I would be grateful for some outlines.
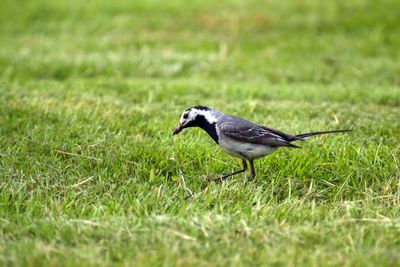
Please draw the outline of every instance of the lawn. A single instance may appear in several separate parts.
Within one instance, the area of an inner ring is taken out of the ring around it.
[[[400,266],[400,11],[397,0],[369,1],[240,1],[236,0],[187,2],[182,0],[160,1],[21,1],[3,0],[0,11],[0,266]],[[205,105],[293,134],[317,130],[354,129],[352,133],[315,137],[300,145],[303,149],[282,149],[255,163],[257,178],[249,183],[248,174],[233,176],[223,183],[210,183],[205,179],[238,169],[240,161],[222,152],[201,129],[187,129],[174,138],[171,134],[183,110],[193,105]]]

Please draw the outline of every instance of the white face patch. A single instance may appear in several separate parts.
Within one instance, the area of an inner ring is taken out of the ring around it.
[[[180,119],[180,123],[183,127],[184,126],[191,121],[192,121],[196,120],[197,116],[201,115],[204,116],[207,121],[211,124],[215,123],[217,120],[217,118],[213,115],[211,110],[202,110],[194,108],[191,108],[183,113]]]

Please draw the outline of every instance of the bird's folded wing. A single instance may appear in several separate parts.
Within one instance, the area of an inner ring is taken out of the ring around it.
[[[274,147],[279,147],[283,146],[292,147],[299,147],[289,143],[294,140],[289,140],[290,135],[285,134],[275,130],[272,130],[268,128],[257,125],[241,125],[237,123],[231,122],[223,122],[219,127],[222,133],[227,136],[233,139],[243,142],[266,145]]]

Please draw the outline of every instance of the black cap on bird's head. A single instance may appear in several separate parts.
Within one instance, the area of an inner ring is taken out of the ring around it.
[[[205,119],[204,118],[204,113],[210,110],[210,108],[203,106],[195,106],[185,110],[182,114],[178,125],[173,132],[173,136],[181,132],[184,128],[199,126],[197,121],[201,118]]]

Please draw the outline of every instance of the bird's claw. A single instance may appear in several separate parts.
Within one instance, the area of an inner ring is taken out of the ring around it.
[[[220,183],[224,181],[224,179],[220,177],[216,178],[207,178],[208,182],[211,182],[209,183],[213,182]]]

